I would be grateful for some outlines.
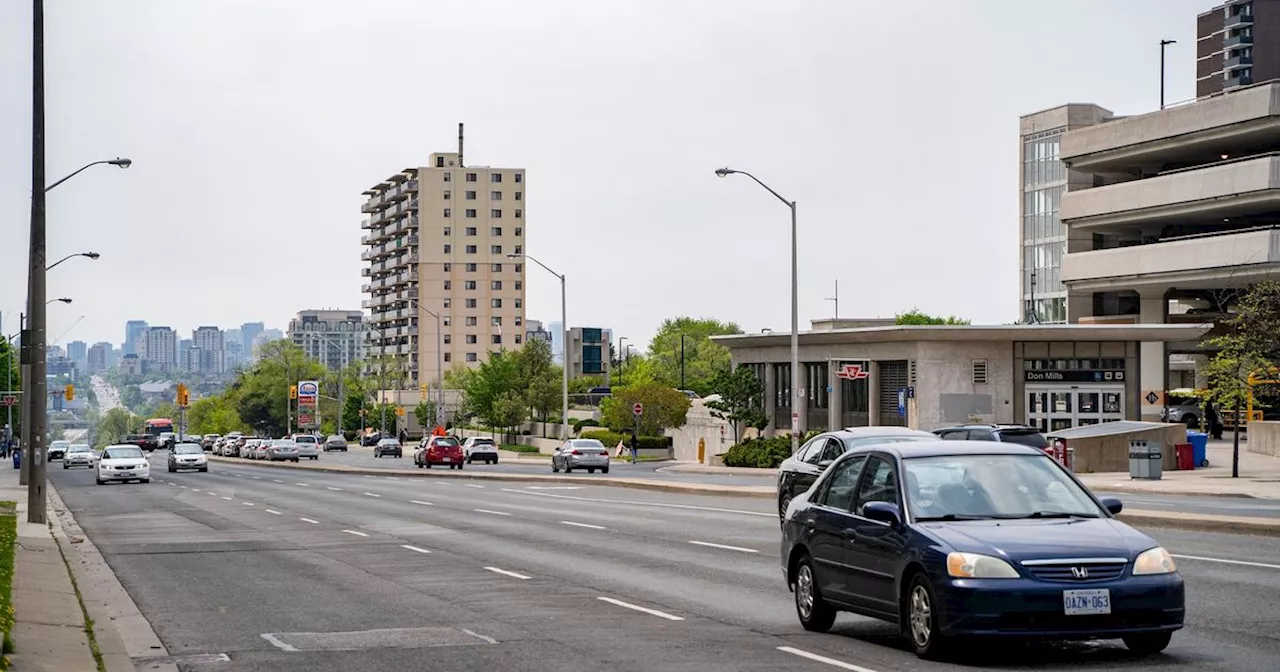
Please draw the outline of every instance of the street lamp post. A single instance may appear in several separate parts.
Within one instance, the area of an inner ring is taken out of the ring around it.
[[[570,435],[569,430],[568,405],[568,387],[570,359],[569,354],[569,326],[567,320],[566,293],[565,286],[566,276],[555,272],[540,261],[533,257],[526,254],[511,253],[506,256],[512,259],[524,258],[534,262],[560,280],[562,300],[562,372],[563,376],[562,385],[562,440],[568,440]]]
[[[628,338],[624,336],[619,338],[618,353],[619,361],[619,387],[623,387],[625,381],[624,377],[625,373],[625,352],[624,343]]]
[[[788,206],[791,212],[791,400],[792,422],[792,453],[797,452],[800,444],[799,421],[801,409],[798,327],[798,282],[797,259],[797,203],[785,198],[749,172],[736,170],[725,167],[714,171],[718,177],[725,177],[732,174],[739,174],[747,176]]]
[[[22,393],[18,401],[22,420],[22,427],[19,434],[21,449],[26,452],[21,461],[19,477],[21,485],[30,485],[30,476],[33,462],[33,454],[28,447],[31,443],[32,415],[36,406],[32,384],[32,367],[30,363],[21,363]],[[72,299],[63,297],[47,300],[44,305],[50,305],[54,303],[72,304]],[[39,409],[44,409],[45,400],[41,399]]]

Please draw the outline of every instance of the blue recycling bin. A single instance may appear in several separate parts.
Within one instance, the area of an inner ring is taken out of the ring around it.
[[[13,469],[20,469],[21,457],[21,450],[14,449],[12,451]]]
[[[1207,467],[1207,450],[1208,434],[1203,432],[1187,431],[1188,441],[1193,446],[1193,461],[1196,468]]]

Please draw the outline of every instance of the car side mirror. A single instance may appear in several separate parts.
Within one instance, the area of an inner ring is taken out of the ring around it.
[[[869,519],[879,522],[886,523],[894,527],[901,525],[902,519],[899,507],[895,504],[884,502],[870,502],[865,505],[863,509],[863,516]]]
[[[1103,497],[1098,501],[1112,514],[1119,514],[1123,509],[1123,504],[1120,499],[1113,497]]]
[[[829,460],[822,460],[817,463],[817,467],[821,470],[824,470],[830,467],[834,462],[834,460],[827,459]]]

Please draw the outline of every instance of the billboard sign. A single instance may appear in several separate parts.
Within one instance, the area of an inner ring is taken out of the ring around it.
[[[319,386],[317,381],[299,381],[297,388],[297,423],[300,428],[318,428],[318,414]]]

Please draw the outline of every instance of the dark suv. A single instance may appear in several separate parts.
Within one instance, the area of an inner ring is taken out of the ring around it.
[[[1008,442],[1044,450],[1048,448],[1050,444],[1044,434],[1037,428],[1025,425],[1005,424],[975,424],[955,427],[950,427],[934,430],[934,434],[938,435],[942,440],[973,441],[987,441]]]

